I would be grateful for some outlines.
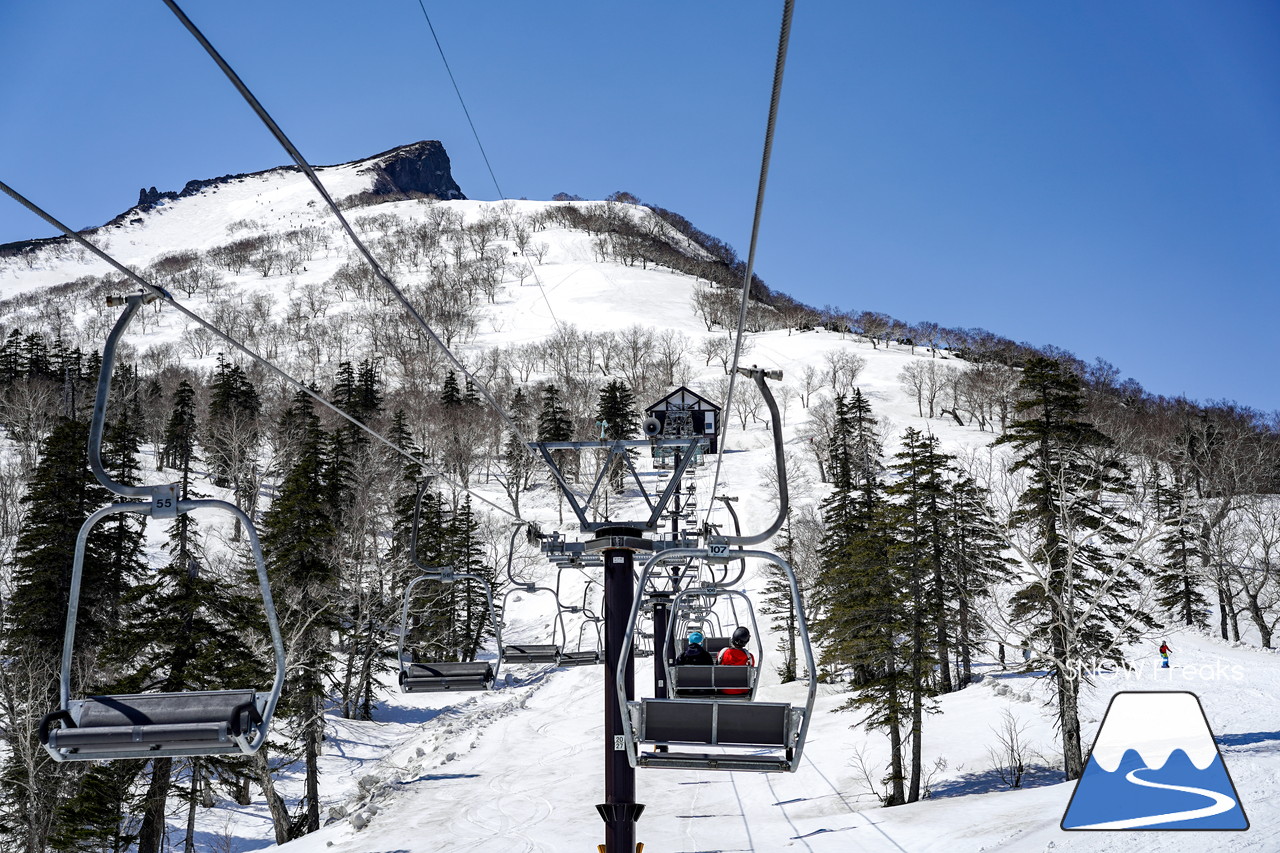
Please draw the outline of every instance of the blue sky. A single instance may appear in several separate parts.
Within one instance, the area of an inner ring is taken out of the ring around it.
[[[1280,409],[1273,330],[1280,305],[1280,6],[1264,0],[1079,2],[818,2],[798,0],[757,264],[768,284],[812,305],[883,311],[904,320],[982,327],[1015,340],[1060,346],[1087,360],[1103,357],[1156,393]],[[528,2],[426,3],[505,196],[546,198],[560,190],[596,199],[620,188],[673,210],[746,253],[782,2]],[[76,228],[100,224],[133,204],[141,187],[179,189],[187,180],[270,168],[288,159],[163,3],[67,2],[0,6],[0,177]],[[470,198],[498,197],[415,0],[272,2],[187,0],[182,7],[215,43],[313,164],[341,163],[420,139],[441,139],[451,156],[455,178]],[[0,198],[0,242],[47,235],[48,227],[8,200]]]

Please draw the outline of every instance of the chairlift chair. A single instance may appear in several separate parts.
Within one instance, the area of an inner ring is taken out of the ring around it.
[[[667,647],[674,648],[678,625],[682,625],[686,634],[690,626],[688,609],[693,601],[697,616],[704,617],[707,611],[703,609],[721,599],[732,602],[737,598],[745,602],[750,619],[751,641],[755,648],[755,665],[734,666],[718,665],[674,665],[673,659],[664,661],[669,694],[676,698],[701,698],[711,696],[736,701],[749,701],[754,700],[763,653],[763,648],[754,609],[744,591],[704,587],[679,591],[671,603],[675,617],[668,622]],[[704,647],[715,660],[722,650],[732,645],[731,638],[726,636],[708,636],[704,634]],[[723,693],[727,690],[746,691],[742,693]]]
[[[791,565],[774,553],[747,550],[734,552],[734,556],[766,560],[781,567],[787,575],[796,612],[798,633],[810,675],[805,705],[799,706],[778,702],[738,701],[724,697],[705,698],[627,699],[625,662],[633,643],[643,595],[635,597],[615,675],[615,689],[622,709],[623,744],[632,767],[770,772],[793,772],[799,767],[816,696],[815,663],[798,582]],[[711,555],[709,549],[682,549],[655,554],[645,565],[640,588],[645,590],[656,564],[664,559],[691,556],[707,560]],[[723,752],[677,751],[673,746],[720,748]]]
[[[559,665],[562,653],[562,646],[554,642],[557,628],[564,633],[562,608],[554,590],[547,587],[541,587],[533,583],[512,582],[503,599],[503,615],[509,612],[507,606],[509,597],[517,592],[534,593],[549,593],[556,602],[556,620],[553,624],[552,644],[508,643],[502,647],[502,660],[508,663],[549,664]]]
[[[252,520],[234,504],[218,500],[178,498],[178,485],[132,486],[114,482],[101,464],[101,444],[118,340],[141,305],[158,297],[151,294],[137,294],[122,298],[109,298],[108,304],[124,304],[124,310],[105,342],[87,449],[91,468],[99,482],[119,496],[148,498],[144,501],[113,503],[92,513],[80,528],[75,545],[60,674],[60,707],[42,718],[38,730],[39,740],[55,762],[255,753],[265,741],[285,680],[285,653],[260,543]],[[264,692],[249,688],[88,696],[72,700],[71,677],[76,625],[88,537],[95,524],[113,514],[132,512],[158,519],[171,519],[198,509],[213,509],[233,514],[243,527],[253,558],[275,658],[275,675],[271,687]]]
[[[580,622],[576,649],[571,652],[568,648],[568,638],[566,635],[558,665],[566,667],[597,665],[603,662],[603,647],[601,629],[603,618],[590,610],[587,605],[587,600],[593,580],[588,577],[583,589],[583,596],[581,605],[568,609],[568,612],[581,614],[583,618]],[[592,648],[583,648],[583,638],[589,624],[595,628],[596,640]],[[558,574],[556,588],[559,601],[560,574]]]
[[[412,580],[406,587],[403,599],[397,658],[399,669],[398,682],[403,693],[487,690],[494,684],[501,658],[497,667],[487,661],[469,661],[423,662],[406,659],[405,648],[408,631],[409,611],[414,588],[423,581],[434,580],[450,583],[462,580],[474,582],[483,588],[491,620],[497,634],[497,647],[501,648],[501,626],[494,608],[491,588],[486,580],[474,575],[453,573],[450,567],[429,570]]]

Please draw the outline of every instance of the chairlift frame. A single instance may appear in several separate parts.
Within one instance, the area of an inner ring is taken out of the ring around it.
[[[407,638],[409,610],[414,588],[423,581],[433,580],[445,583],[468,580],[478,583],[484,591],[491,620],[495,627],[498,649],[502,649],[501,624],[497,617],[490,585],[486,580],[475,575],[454,573],[451,566],[432,569],[424,569],[424,573],[412,579],[406,586],[403,598],[397,655],[399,674],[398,679],[402,692],[439,692],[488,689],[496,680],[502,661],[501,652],[494,664],[479,661],[461,662],[431,662],[405,661],[405,647]],[[415,666],[427,671],[415,674]],[[416,554],[413,562],[417,565]]]
[[[426,567],[417,559],[422,500],[430,482],[429,478],[418,485],[410,538],[409,561],[422,573],[407,583],[403,597],[397,653],[398,679],[402,692],[438,692],[489,689],[496,680],[502,660],[501,622],[495,609],[492,588],[484,578],[468,573],[457,574],[452,566]],[[484,662],[432,662],[404,661],[404,655],[408,629],[408,618],[413,589],[427,579],[449,584],[462,580],[473,581],[480,585],[484,592],[491,622],[494,626],[498,653],[495,665]],[[415,666],[425,671],[415,673]]]
[[[748,694],[726,694],[716,693],[714,697],[738,701],[750,701],[755,699],[763,657],[763,646],[754,609],[745,591],[726,589],[711,586],[684,589],[677,593],[671,603],[672,618],[668,620],[665,648],[674,649],[677,639],[677,625],[685,626],[686,634],[689,621],[681,618],[681,606],[689,606],[683,599],[708,598],[723,598],[731,603],[737,599],[745,601],[750,619],[751,641],[756,650],[754,666],[734,667],[717,664],[711,666],[687,665],[675,665],[672,658],[665,656],[663,662],[667,685],[672,698],[693,698],[692,694],[681,697],[680,692],[692,689],[699,690],[748,689]],[[679,677],[682,671],[687,675],[710,676],[697,679],[709,681],[709,687],[680,688]],[[732,679],[733,683],[717,684],[717,669]],[[745,685],[737,683],[742,670],[750,672]],[[735,611],[735,625],[742,624],[737,621]],[[718,656],[719,648],[712,656]]]
[[[784,703],[741,702],[723,698],[701,699],[681,698],[629,700],[626,695],[625,666],[632,644],[643,596],[636,596],[627,625],[614,686],[622,713],[623,743],[631,767],[642,767],[769,772],[795,772],[800,764],[816,697],[816,666],[797,576],[788,562],[772,552],[746,550],[733,552],[733,559],[746,558],[765,560],[784,568],[796,608],[797,627],[809,674],[806,702],[801,708]],[[710,549],[677,549],[654,554],[646,563],[639,588],[644,589],[655,568],[662,560],[692,557],[704,560],[714,559]],[[676,752],[666,751],[640,752],[644,743],[715,746],[754,750],[753,754]],[[783,755],[760,755],[761,748]]]
[[[118,342],[140,306],[159,298],[161,291],[108,298],[108,305],[124,305],[122,313],[105,341],[87,448],[91,470],[102,485],[121,497],[146,497],[147,501],[116,502],[92,512],[78,531],[72,570],[59,681],[60,707],[42,718],[38,732],[41,743],[55,762],[255,753],[265,742],[285,681],[285,652],[260,542],[252,519],[234,504],[214,499],[178,499],[178,483],[136,487],[114,481],[101,463],[101,446]],[[233,514],[243,526],[253,558],[275,658],[275,676],[267,692],[245,689],[161,692],[71,698],[71,670],[88,535],[100,520],[119,513],[138,513],[156,519],[172,519],[198,509],[213,509]]]

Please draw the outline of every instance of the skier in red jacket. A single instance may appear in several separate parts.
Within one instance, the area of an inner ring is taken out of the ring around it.
[[[1169,654],[1171,650],[1165,641],[1163,640],[1159,650],[1162,660],[1162,668],[1169,668]]]
[[[731,638],[731,645],[722,649],[717,657],[716,662],[719,665],[755,666],[754,656],[744,649],[751,638],[750,631],[744,626],[740,626],[734,632]],[[724,689],[719,692],[728,695],[741,695],[751,692],[745,689]]]

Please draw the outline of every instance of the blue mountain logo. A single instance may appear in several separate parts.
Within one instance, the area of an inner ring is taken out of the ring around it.
[[[1121,692],[1113,696],[1084,772],[1078,783],[1061,824],[1063,830],[1119,830],[1142,829],[1175,830],[1245,830],[1249,824],[1197,697],[1190,692]]]

